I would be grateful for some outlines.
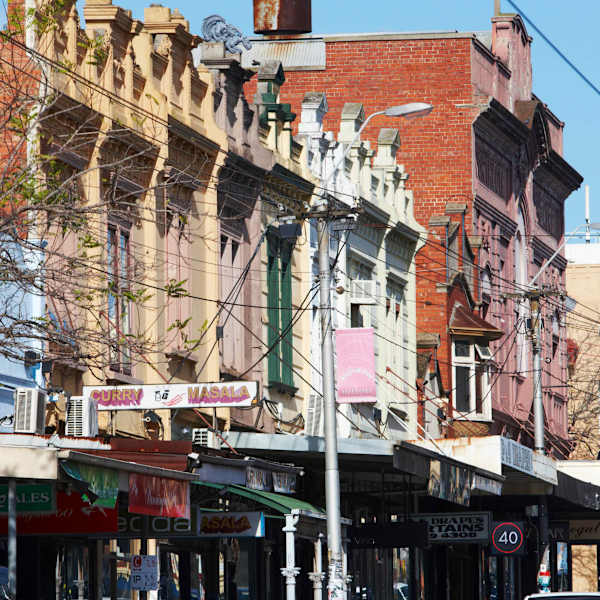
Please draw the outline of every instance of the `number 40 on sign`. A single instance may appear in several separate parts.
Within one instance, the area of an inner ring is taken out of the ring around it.
[[[501,555],[521,555],[525,554],[525,547],[524,522],[494,522],[492,526],[491,543],[491,550],[492,554]]]

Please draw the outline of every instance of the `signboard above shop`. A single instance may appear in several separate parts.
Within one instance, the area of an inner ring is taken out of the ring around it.
[[[263,512],[198,512],[198,537],[264,537],[265,531],[265,524]]]
[[[41,484],[18,484],[16,487],[16,499],[17,513],[22,514],[37,514],[52,513],[56,511],[55,490],[53,483],[43,483]],[[4,484],[0,486],[0,514],[8,512],[8,485]]]
[[[253,381],[230,381],[219,383],[185,384],[173,384],[113,386],[84,386],[83,395],[90,398],[96,402],[99,410],[129,410],[136,409],[147,410],[208,407],[216,408],[221,407],[246,407],[251,406],[258,401],[258,383]]]
[[[425,521],[428,526],[428,537],[430,543],[445,543],[449,544],[459,542],[485,544],[489,544],[490,528],[490,512],[466,512],[464,513],[449,513],[417,514],[410,516],[413,521]]]

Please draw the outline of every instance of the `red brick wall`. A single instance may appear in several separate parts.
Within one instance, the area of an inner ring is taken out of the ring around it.
[[[471,82],[471,39],[459,38],[431,40],[379,40],[326,43],[327,67],[325,71],[286,71],[286,81],[281,90],[281,101],[292,105],[292,110],[299,115],[303,95],[309,91],[326,92],[329,109],[324,125],[326,131],[338,132],[341,111],[345,102],[363,102],[366,115],[393,105],[414,101],[425,101],[434,105],[434,111],[424,119],[409,120],[381,117],[375,118],[362,135],[376,147],[377,134],[382,127],[399,127],[402,144],[398,157],[410,176],[408,187],[415,193],[415,208],[417,220],[426,225],[430,214],[443,214],[445,203],[450,199],[470,197],[472,192],[471,124],[475,114],[471,108],[460,108],[456,104],[473,104],[473,88]],[[246,87],[247,98],[253,98],[256,85],[253,79]]]
[[[25,165],[27,148],[23,133],[26,127],[24,118],[34,106],[33,102],[37,97],[40,77],[39,68],[23,49],[24,40],[23,17],[24,11],[23,2],[19,0],[11,0],[1,16],[2,23],[7,23],[6,36],[0,43],[0,161],[2,165],[2,173],[0,177],[0,186],[14,191],[15,188],[10,177],[17,176]],[[6,197],[1,210],[4,215],[12,210],[6,200],[19,200],[11,195]]]

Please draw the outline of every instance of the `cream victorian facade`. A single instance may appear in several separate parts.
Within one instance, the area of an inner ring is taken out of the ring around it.
[[[386,128],[379,130],[377,149],[373,150],[368,142],[357,140],[336,172],[332,174],[365,119],[363,105],[349,102],[344,106],[338,136],[323,131],[323,118],[328,111],[326,94],[312,92],[305,94],[298,137],[307,140],[311,169],[321,182],[327,181],[326,191],[339,208],[358,208],[358,218],[331,224],[330,260],[334,270],[334,287],[332,291],[333,327],[337,330],[353,328],[374,328],[374,339],[376,395],[371,403],[340,404],[341,418],[337,419],[340,437],[380,437],[393,440],[419,437],[423,434],[417,427],[415,289],[415,253],[424,244],[423,229],[413,218],[413,196],[406,186],[408,175],[397,162],[400,140],[398,130]],[[314,302],[311,334],[312,390],[305,408],[306,435],[323,435],[322,400],[315,390],[320,390],[321,338],[317,306]],[[314,277],[318,276],[317,237],[314,225],[311,230],[311,252],[308,264]]]
[[[51,244],[62,249],[74,282],[82,288],[78,300],[49,293],[49,311],[61,328],[80,333],[75,343],[52,348],[52,385],[73,394],[80,394],[82,385],[128,385],[219,381],[219,356],[210,350],[216,343],[218,299],[218,238],[216,175],[227,146],[227,137],[214,121],[212,79],[206,69],[194,66],[191,51],[201,40],[190,33],[188,23],[178,11],[156,5],[145,9],[144,22],[133,19],[130,11],[112,4],[110,0],[89,0],[84,4],[85,30],[81,27],[74,3],[66,14],[57,14],[61,26],[49,29],[38,41],[51,91],[40,138],[73,182],[77,202],[89,208],[84,240],[80,230],[55,234]],[[144,414],[140,411],[121,411],[109,422],[101,412],[100,426],[113,432],[170,438],[171,411],[167,409]],[[197,422],[199,417],[190,410],[181,410],[178,419]]]

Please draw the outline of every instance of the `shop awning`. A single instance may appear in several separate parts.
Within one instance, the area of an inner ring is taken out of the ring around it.
[[[557,475],[558,483],[554,488],[554,495],[575,505],[596,511],[600,509],[600,488],[592,483],[583,481],[558,470]]]
[[[454,335],[461,335],[473,337],[480,337],[492,340],[498,339],[504,335],[504,332],[461,305],[458,305],[454,307],[450,321],[449,332]]]
[[[194,481],[193,484],[215,489],[221,491],[230,493],[245,498],[269,508],[281,514],[289,514],[294,511],[301,515],[314,518],[321,519],[327,518],[325,512],[321,509],[305,501],[293,497],[272,492],[251,489],[244,486],[234,484],[228,485],[206,482]]]

